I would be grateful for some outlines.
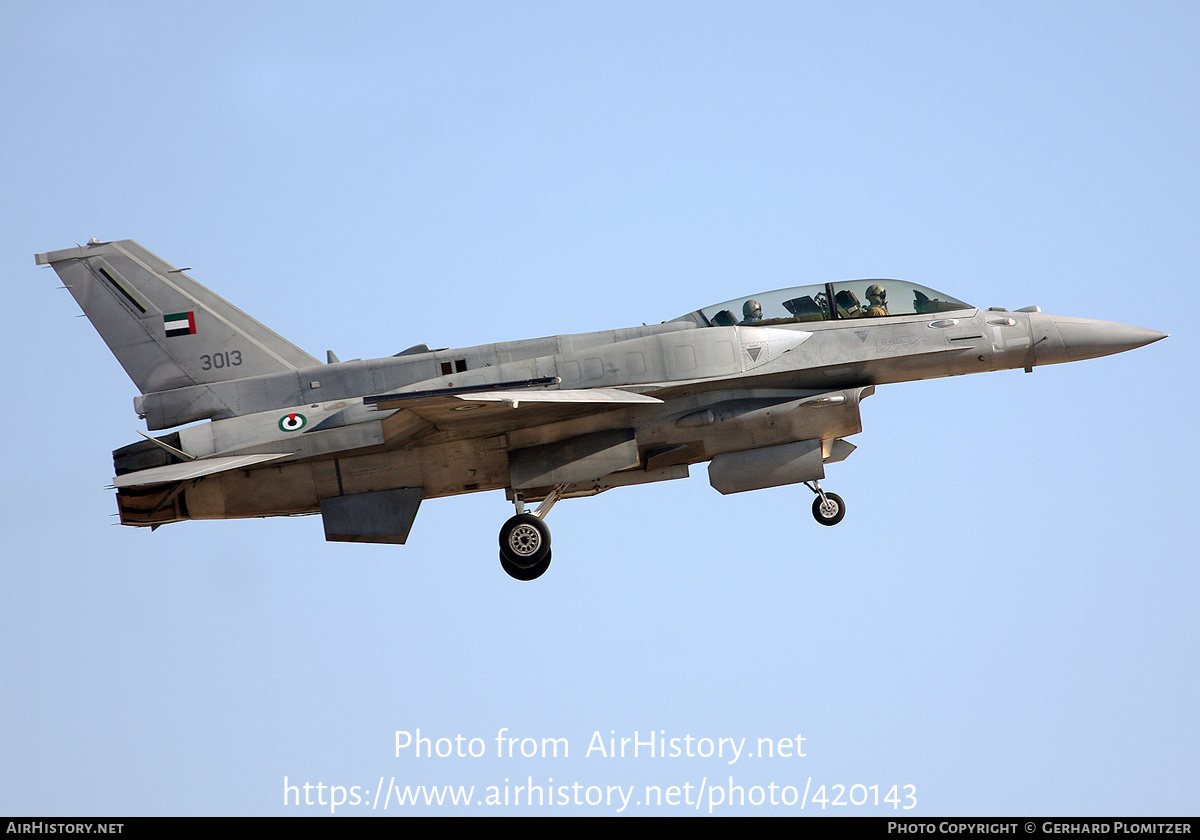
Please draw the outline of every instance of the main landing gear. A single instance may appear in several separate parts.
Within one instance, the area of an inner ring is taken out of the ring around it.
[[[501,565],[505,572],[517,580],[528,581],[538,578],[546,571],[551,561],[550,531],[544,520],[552,507],[561,497],[565,484],[554,488],[533,513],[526,512],[523,498],[519,492],[515,494],[516,514],[505,522],[499,533],[500,559]]]
[[[820,486],[819,481],[804,482],[817,496],[812,506],[813,515],[817,522],[823,525],[830,526],[836,525],[844,518],[846,510],[845,505],[841,497],[836,494],[825,492]]]

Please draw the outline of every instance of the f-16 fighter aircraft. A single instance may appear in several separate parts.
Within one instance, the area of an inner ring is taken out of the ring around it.
[[[544,519],[557,501],[628,485],[685,478],[691,465],[708,462],[710,484],[724,494],[803,482],[814,494],[812,513],[822,526],[840,523],[847,509],[839,496],[822,488],[826,465],[842,461],[856,448],[844,439],[861,431],[859,403],[881,384],[1081,360],[1133,349],[1166,337],[1158,331],[1114,323],[1044,314],[1037,308],[983,310],[913,282],[877,279],[827,282],[735,298],[655,325],[452,349],[431,349],[422,343],[389,358],[340,362],[331,351],[323,364],[133,241],[91,243],[35,256],[37,264],[52,266],[140,391],[133,405],[150,430],[174,430],[113,452],[121,523],[151,528],[178,521],[321,513],[327,540],[404,544],[423,499],[502,488],[516,509],[499,534],[501,566],[511,577],[529,581],[542,575],[551,561],[551,535]]]

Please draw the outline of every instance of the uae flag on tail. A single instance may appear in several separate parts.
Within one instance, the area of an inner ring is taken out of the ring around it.
[[[195,334],[196,330],[195,320],[193,311],[164,315],[164,328],[166,337],[174,337]]]

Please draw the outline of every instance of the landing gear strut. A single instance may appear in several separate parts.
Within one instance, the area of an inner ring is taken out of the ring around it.
[[[824,492],[818,481],[804,482],[817,496],[812,506],[813,515],[817,522],[823,525],[830,526],[838,524],[845,516],[846,508],[842,498],[836,494]]]
[[[551,561],[551,538],[550,531],[544,520],[552,507],[562,496],[565,484],[554,488],[533,513],[526,512],[523,497],[519,492],[515,494],[516,515],[507,520],[500,531],[499,540],[501,566],[507,574],[518,580],[527,581],[540,577],[547,569]]]

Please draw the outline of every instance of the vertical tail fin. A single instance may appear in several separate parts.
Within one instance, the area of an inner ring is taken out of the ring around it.
[[[303,367],[320,366],[320,362],[132,240],[105,243],[93,242],[85,246],[35,255],[38,265],[51,265],[142,394],[202,384],[296,370]]]

